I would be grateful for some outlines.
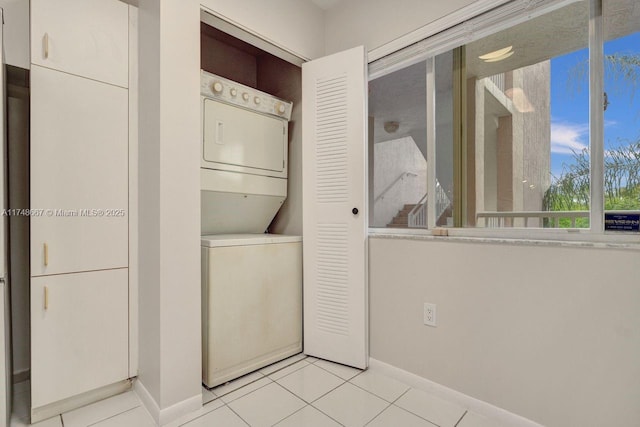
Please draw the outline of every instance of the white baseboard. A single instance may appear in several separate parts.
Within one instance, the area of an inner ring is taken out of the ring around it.
[[[202,393],[177,403],[167,408],[161,410],[155,400],[140,380],[136,379],[134,383],[134,390],[147,410],[155,421],[156,425],[161,426],[168,424],[186,414],[199,410],[202,406]]]
[[[502,424],[514,427],[543,427],[542,425],[481,400],[472,397],[427,379],[370,357],[368,369],[398,380],[416,389],[424,391],[439,397],[448,401],[456,403],[466,408],[470,411],[484,416]]]

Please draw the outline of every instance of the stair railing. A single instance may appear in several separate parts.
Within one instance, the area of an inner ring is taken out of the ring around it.
[[[427,228],[427,211],[426,207],[427,205],[426,200],[428,193],[425,194],[416,205],[408,214],[408,228]]]
[[[450,207],[452,202],[445,191],[436,179],[436,222],[440,218],[443,213]]]
[[[374,204],[378,202],[379,200],[383,200],[386,193],[388,193],[398,182],[403,181],[405,177],[407,177],[412,176],[417,178],[418,174],[412,172],[406,171],[404,172],[403,172],[390,184],[374,199]]]
[[[408,228],[427,228],[427,197],[428,193],[425,194],[416,205],[408,214]],[[451,204],[451,201],[437,179],[436,182],[436,219],[438,219],[446,210]]]

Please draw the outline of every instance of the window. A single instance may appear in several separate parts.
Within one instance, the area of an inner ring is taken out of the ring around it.
[[[604,82],[604,211],[640,211],[640,90],[640,15],[640,7],[636,2],[634,7],[628,8],[620,0],[603,1],[604,31],[604,54],[603,58]]]
[[[462,128],[462,139],[453,142],[462,157],[458,183],[461,188],[454,206],[460,213],[452,218],[456,226],[475,227],[589,227],[589,100],[588,81],[572,75],[574,67],[588,63],[588,34],[589,2],[580,1],[474,41],[435,57],[435,78],[436,94],[446,87],[458,94],[452,107],[448,101],[443,108],[436,96],[436,110],[452,108],[457,120],[441,123],[436,116],[436,148],[440,144],[439,133],[452,133],[449,127]],[[438,65],[452,56],[451,68]],[[456,76],[453,87],[448,84],[450,74]],[[449,151],[444,161],[451,163]]]
[[[370,172],[373,177],[370,197],[372,201],[370,227],[405,228],[426,228],[426,212],[424,208],[427,191],[426,126],[426,62],[423,61],[371,81],[369,85],[369,113],[372,126],[369,133],[370,145]]]
[[[433,105],[433,109],[419,108],[420,114],[426,114],[426,143],[423,150],[428,184],[424,196],[418,200],[416,193],[394,208],[398,212],[411,208],[411,215],[423,210],[426,217],[420,225],[430,228],[447,227],[451,234],[575,238],[586,233],[602,235],[610,215],[617,214],[636,225],[640,206],[640,92],[635,96],[640,83],[640,8],[625,0],[581,1],[550,1],[539,7],[511,3],[370,64],[370,111],[378,113],[379,82],[396,82],[397,75],[414,79],[412,86],[422,94],[423,73],[410,74],[408,70],[419,66],[426,70],[426,105]],[[398,105],[400,97],[388,99],[393,90],[386,95],[388,109],[374,119],[376,132],[387,121],[403,123],[405,110]],[[395,156],[406,159],[406,154],[389,146],[383,155],[376,134],[372,157],[381,156],[389,162]],[[374,192],[384,190],[376,175],[381,169],[374,167]],[[415,227],[415,220],[406,222],[409,228]],[[596,25],[588,27],[591,15]],[[387,226],[382,222],[374,222],[375,226]]]

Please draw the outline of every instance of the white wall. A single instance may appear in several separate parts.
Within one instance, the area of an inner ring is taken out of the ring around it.
[[[349,0],[341,2],[326,12],[325,32],[326,36],[326,54],[333,53],[363,44],[370,51],[409,33],[437,19],[472,3],[473,0],[428,1],[420,0]]]
[[[139,223],[139,338],[139,380],[136,384],[146,406],[160,425],[201,406],[201,388],[200,241],[199,98],[200,76],[199,69],[200,43],[199,4],[196,0],[141,0],[139,14]]]
[[[383,142],[374,143],[373,179],[373,220],[369,226],[373,227],[386,227],[406,204],[417,204],[426,193],[427,185],[427,162],[412,137],[405,137]]]
[[[5,54],[5,61],[7,64],[27,69],[30,69],[30,62],[29,33],[30,29],[29,10],[29,0],[0,0],[0,6],[4,12],[4,30],[3,30]]]
[[[372,357],[548,426],[571,426],[640,425],[640,298],[638,250],[601,249],[539,245],[457,242],[434,239],[423,241],[400,239],[370,238],[370,337]],[[422,325],[423,301],[437,304],[438,326],[433,328]]]
[[[313,59],[324,56],[324,11],[308,1],[292,0],[272,0],[268,1],[260,0],[201,0],[201,4],[222,18],[263,38],[304,58]]]

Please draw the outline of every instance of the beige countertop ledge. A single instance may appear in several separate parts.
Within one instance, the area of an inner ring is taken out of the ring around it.
[[[443,236],[428,234],[411,234],[387,232],[369,232],[367,237],[375,239],[393,239],[421,241],[431,241],[459,243],[497,244],[504,245],[550,247],[606,249],[631,250],[640,251],[640,235],[637,242],[590,241],[582,240],[563,240],[523,238],[487,237],[455,236],[447,235]]]

